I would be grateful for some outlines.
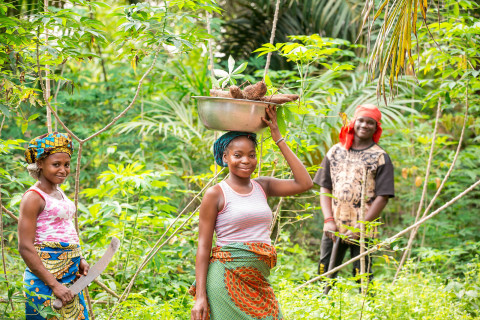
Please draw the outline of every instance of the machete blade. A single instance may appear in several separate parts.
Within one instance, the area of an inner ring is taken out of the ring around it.
[[[104,254],[97,262],[94,266],[90,268],[88,274],[85,276],[81,276],[69,289],[76,295],[82,291],[86,287],[105,270],[112,258],[115,253],[118,249],[120,245],[120,241],[115,237],[113,237],[110,244]],[[60,309],[63,305],[62,301],[57,298],[53,303],[53,307],[56,309]]]

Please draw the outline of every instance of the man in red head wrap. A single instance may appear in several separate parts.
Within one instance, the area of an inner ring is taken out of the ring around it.
[[[324,234],[322,240],[319,268],[320,275],[328,270],[333,244],[336,240],[334,233],[338,232],[350,238],[354,242],[342,241],[338,248],[335,265],[340,265],[348,249],[352,258],[360,254],[360,248],[358,242],[359,234],[348,229],[350,226],[360,230],[359,222],[361,214],[362,186],[364,173],[366,175],[365,188],[365,221],[373,221],[377,219],[386,205],[389,198],[394,196],[394,186],[393,165],[387,153],[378,144],[382,133],[381,122],[381,112],[375,105],[367,104],[357,106],[353,119],[340,130],[340,142],[331,148],[327,153],[313,181],[321,187],[320,201],[324,218]],[[360,260],[353,263],[354,277],[360,271]],[[367,271],[371,276],[371,257],[366,257]],[[367,238],[375,235],[376,229],[372,234],[366,234]]]
[[[373,142],[378,143],[382,133],[381,122],[380,124],[381,116],[381,112],[375,105],[371,104],[366,104],[364,105],[359,105],[356,109],[353,120],[351,120],[349,124],[343,127],[342,128],[339,136],[341,144],[348,150],[351,148],[355,138],[355,130],[359,131],[359,135],[357,135],[357,140],[363,138],[364,136],[362,129],[372,129],[370,128],[365,128],[361,126],[368,118],[373,124],[373,120],[376,125],[374,130],[373,135],[368,134],[366,137],[368,141],[364,141],[371,144],[371,140],[373,139]],[[358,128],[354,127],[358,126]]]

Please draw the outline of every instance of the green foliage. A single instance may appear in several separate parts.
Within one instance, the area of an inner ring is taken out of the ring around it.
[[[480,266],[478,262],[478,254],[476,263],[470,263],[466,265],[466,271],[464,275],[466,277],[463,279],[452,279],[448,284],[445,289],[453,294],[464,303],[465,309],[467,311],[476,317],[480,317],[480,278],[478,270]]]
[[[48,13],[40,6],[21,15],[11,15],[12,5],[0,0],[0,92],[0,185],[3,205],[17,215],[19,201],[26,188],[35,182],[26,173],[22,150],[30,138],[45,132],[45,103],[39,82],[38,69],[48,70],[52,89],[50,101],[66,125],[82,138],[99,130],[131,102],[141,74],[151,64],[155,50],[160,49],[158,60],[139,93],[137,104],[115,126],[84,145],[81,162],[79,212],[80,234],[85,255],[90,262],[98,260],[112,235],[121,239],[123,245],[100,279],[116,292],[121,293],[143,259],[162,234],[173,235],[173,229],[166,231],[177,215],[215,174],[211,150],[215,134],[205,130],[199,121],[192,95],[207,95],[213,83],[204,43],[210,36],[205,31],[204,11],[219,12],[213,1],[171,1],[162,4],[76,1],[75,6],[49,7]],[[343,119],[352,115],[356,106],[365,102],[381,105],[383,134],[380,144],[389,154],[395,166],[396,198],[390,200],[381,219],[379,240],[396,233],[412,223],[421,195],[417,182],[424,179],[434,119],[432,109],[440,102],[442,109],[427,196],[430,200],[451,163],[462,127],[468,88],[470,109],[466,133],[456,167],[434,207],[439,207],[480,178],[479,159],[480,119],[478,115],[478,14],[472,1],[446,1],[442,6],[442,21],[428,25],[439,47],[433,41],[423,25],[418,32],[419,51],[412,52],[417,68],[416,80],[412,77],[402,78],[389,94],[393,98],[385,105],[377,100],[377,89],[365,73],[363,46],[352,45],[357,30],[359,1],[284,1],[278,27],[277,44],[260,46],[269,39],[268,18],[257,25],[238,29],[246,47],[256,43],[245,55],[232,53],[240,66],[236,68],[233,60],[220,62],[217,56],[215,69],[225,69],[221,84],[234,83],[241,75],[252,83],[263,77],[264,59],[247,58],[255,48],[262,54],[271,53],[284,70],[275,70],[275,62],[265,79],[270,92],[300,93],[301,99],[280,109],[281,126],[288,144],[314,174],[327,150],[337,142]],[[293,288],[316,276],[322,225],[317,189],[303,195],[283,199],[278,224],[272,238],[278,250],[278,263],[272,272],[271,280],[287,319],[357,319],[361,316],[366,319],[471,319],[479,316],[478,205],[479,190],[475,190],[422,227],[408,267],[393,286],[390,280],[405,241],[400,239],[390,250],[378,252],[375,261],[375,295],[362,298],[348,268],[340,272],[341,278],[328,297],[321,296],[322,286],[319,282],[294,293]],[[160,250],[140,274],[129,298],[118,315],[118,319],[187,319],[193,302],[187,291],[194,278],[194,260],[199,215],[195,216]],[[14,313],[8,304],[0,304],[0,314],[13,318],[23,318],[22,273],[25,267],[17,249],[16,222],[4,214],[4,239],[8,281],[0,280],[0,298],[14,301],[18,307]],[[222,27],[229,30],[245,12],[256,12],[271,16],[272,2],[262,1],[250,10],[230,12],[230,6],[237,7],[247,3],[224,4],[222,17],[212,19],[213,41],[225,45],[236,36],[233,32],[221,33]],[[261,155],[263,175],[288,178],[291,172],[268,135],[264,131]],[[106,303],[93,305],[98,319],[106,319],[116,300],[93,283],[90,289],[92,298]],[[327,34],[291,31],[303,14],[306,30],[317,30],[321,24]],[[175,227],[186,221],[195,208],[196,202],[179,219]],[[73,198],[73,181],[71,177],[62,188]],[[277,208],[278,199],[268,199],[272,208]],[[343,16],[345,23],[337,23]]]
[[[324,284],[320,283],[313,284],[298,291],[294,291],[297,285],[305,280],[301,271],[305,272],[305,266],[313,263],[305,258],[306,251],[297,248],[291,255],[281,254],[280,259],[282,265],[295,266],[295,273],[282,273],[282,267],[278,268],[273,278],[277,291],[277,295],[286,319],[357,319],[361,318],[366,319],[474,319],[477,315],[478,308],[474,309],[479,301],[478,294],[479,264],[472,263],[468,264],[468,278],[451,280],[447,286],[444,279],[430,272],[418,271],[416,265],[408,265],[396,283],[392,284],[388,279],[375,279],[369,286],[370,293],[363,297],[359,292],[359,285],[352,279],[339,278],[327,297],[322,294]],[[422,260],[421,266],[428,266],[431,262]]]
[[[158,319],[167,320],[188,319],[190,316],[190,309],[193,305],[187,307],[181,300],[188,300],[189,298],[184,296],[176,299],[173,299],[167,302],[163,302],[158,299],[152,299],[146,298],[142,295],[138,294],[133,294],[130,299],[122,304],[122,313],[116,318],[121,320],[136,319],[143,320]],[[103,310],[98,315],[98,319],[105,319],[108,317],[108,313],[104,312],[109,310]]]
[[[308,35],[319,34],[324,37],[344,39],[353,43],[360,35],[360,43],[363,43],[363,35],[359,34],[361,21],[359,17],[364,1],[306,0],[280,0],[278,20],[274,41],[282,43],[289,41],[289,35]],[[241,1],[225,1],[221,4],[225,7],[225,20],[222,26],[226,31],[222,36],[221,49],[225,54],[248,60],[250,65],[258,64],[262,68],[265,62],[261,59],[251,57],[253,51],[265,43],[269,43],[274,15],[276,1],[257,0],[253,1],[239,0]],[[271,69],[276,70],[290,69],[291,65],[288,61],[276,55],[272,55]]]
[[[228,63],[228,72],[220,69],[214,69],[214,73],[216,77],[220,77],[214,81],[216,87],[220,87],[220,82],[223,89],[227,84],[234,85],[236,84],[236,79],[242,78],[245,75],[241,74],[246,68],[248,64],[247,62],[242,63],[241,65],[234,69],[235,61],[232,56],[229,56]]]

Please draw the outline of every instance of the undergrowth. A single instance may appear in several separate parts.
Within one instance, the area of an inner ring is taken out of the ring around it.
[[[363,297],[359,292],[359,285],[351,279],[340,278],[328,296],[323,295],[323,284],[317,283],[300,290],[294,291],[298,283],[283,279],[274,284],[277,298],[280,303],[285,320],[310,319],[404,319],[429,319],[433,320],[454,319],[480,319],[478,312],[478,304],[480,300],[473,292],[477,292],[480,285],[480,264],[470,265],[471,271],[462,283],[459,279],[450,282],[456,285],[446,284],[444,279],[438,276],[425,273],[420,271],[415,273],[413,265],[407,266],[407,270],[399,278],[395,284],[391,282],[374,280],[370,288],[371,293]],[[188,299],[192,305],[192,298],[188,296],[178,297],[167,302],[163,302],[145,298],[140,295],[135,295],[123,304],[122,310],[116,319],[135,319],[139,320],[156,319],[189,319],[190,309],[184,306],[182,299]],[[103,314],[97,314],[97,319],[106,319],[107,311]]]
[[[272,271],[270,279],[281,307],[285,320],[310,319],[369,319],[373,320],[390,319],[480,319],[480,260],[478,255],[470,256],[471,263],[462,263],[460,267],[464,273],[462,277],[454,276],[447,273],[433,272],[431,257],[418,261],[413,260],[408,263],[394,285],[391,277],[384,274],[379,269],[375,274],[379,273],[370,286],[370,294],[364,296],[359,293],[359,284],[348,277],[349,272],[342,272],[336,284],[327,296],[323,295],[323,283],[317,282],[297,291],[293,290],[315,274],[316,263],[308,258],[307,252],[301,246],[281,243],[278,247],[278,264]],[[167,297],[153,297],[146,292],[132,293],[128,300],[122,303],[122,308],[116,314],[114,319],[125,320],[129,319],[142,320],[156,319],[175,320],[190,319],[190,310],[193,305],[193,298],[185,292],[187,288],[182,288],[177,295],[171,294]],[[12,312],[8,304],[0,304],[0,319],[24,319],[20,295],[14,294],[16,311]],[[106,320],[111,312],[111,306],[98,304],[94,306],[97,320]],[[21,280],[15,282],[10,281],[10,293],[21,292]],[[7,298],[7,292],[1,294],[3,299]]]
[[[408,272],[400,277],[396,283],[380,281],[373,281],[370,295],[362,296],[359,292],[357,282],[340,278],[336,285],[330,292],[328,296],[323,295],[323,287],[318,284],[311,286],[299,291],[293,291],[294,287],[289,281],[282,281],[277,296],[281,304],[286,319],[432,319],[478,319],[474,314],[467,312],[469,301],[460,298],[446,286],[441,278],[420,272],[416,274]],[[479,270],[477,265],[477,274]]]
[[[286,320],[311,319],[379,319],[429,319],[433,320],[454,319],[480,319],[479,309],[480,297],[480,264],[477,257],[476,262],[462,265],[467,271],[464,278],[446,278],[441,275],[423,271],[426,267],[423,261],[407,264],[394,285],[390,278],[384,277],[374,280],[370,287],[370,294],[364,296],[359,293],[359,285],[352,279],[340,277],[328,296],[323,295],[323,283],[318,282],[297,291],[293,289],[305,281],[304,277],[314,269],[315,263],[307,258],[304,251],[296,245],[283,252],[279,251],[279,263],[271,275],[272,284]],[[133,295],[123,306],[122,311],[116,319],[146,319],[189,319],[193,299],[188,295],[173,297],[167,302],[145,298],[141,295]],[[106,313],[97,315],[97,319],[105,319]]]

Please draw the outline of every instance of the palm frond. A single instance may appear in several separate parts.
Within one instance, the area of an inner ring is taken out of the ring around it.
[[[317,114],[307,119],[312,124],[324,132],[319,136],[320,140],[315,143],[319,145],[319,150],[320,154],[324,154],[332,145],[338,142],[338,136],[342,123],[341,117],[338,115],[342,112],[347,114],[348,118],[352,117],[357,106],[363,104],[371,103],[379,106],[382,112],[382,122],[388,127],[402,127],[406,126],[405,114],[419,114],[416,110],[408,105],[419,101],[411,99],[412,87],[415,84],[413,80],[408,78],[399,80],[397,96],[387,105],[383,105],[378,99],[376,93],[376,85],[369,81],[369,77],[365,76],[358,78],[353,74],[348,79],[335,79],[335,73],[326,72],[323,76],[318,78],[310,84],[306,99],[307,99],[320,108],[328,108],[327,112],[323,114]],[[334,95],[319,95],[315,93],[323,90],[330,85],[342,90]],[[417,94],[421,94],[423,89],[416,87]]]
[[[414,73],[415,68],[412,53],[412,34],[417,37],[417,22],[419,15],[422,19],[425,25],[428,29],[427,20],[428,0],[383,0],[377,10],[369,27],[369,32],[374,22],[383,14],[383,22],[380,29],[379,35],[369,56],[368,63],[369,72],[372,79],[378,76],[377,89],[377,96],[382,95],[387,105],[386,88],[387,83],[391,93],[396,93],[393,89],[398,82],[398,76],[408,70]],[[367,1],[362,13],[363,17],[363,24],[367,21],[373,6],[371,1]]]
[[[354,42],[358,35],[360,23],[359,17],[363,1],[357,0],[283,0],[281,3],[275,38],[275,42],[289,42],[288,35],[306,35],[319,34],[326,37],[339,38]],[[265,43],[269,42],[275,4],[275,1],[259,0],[239,0],[225,3],[225,32],[222,41],[221,50],[226,56],[231,55],[237,59],[243,59],[248,60],[252,52]],[[273,54],[271,68],[276,69],[286,69],[286,61]]]
[[[131,121],[117,125],[114,129],[121,134],[136,131],[140,134],[150,134],[157,133],[164,138],[173,136],[184,141],[190,141],[193,137],[202,138],[202,128],[198,123],[197,118],[193,110],[193,104],[186,104],[182,102],[174,101],[167,97],[162,97],[161,102],[145,101],[144,103],[155,108],[146,112],[142,115],[137,116]]]

